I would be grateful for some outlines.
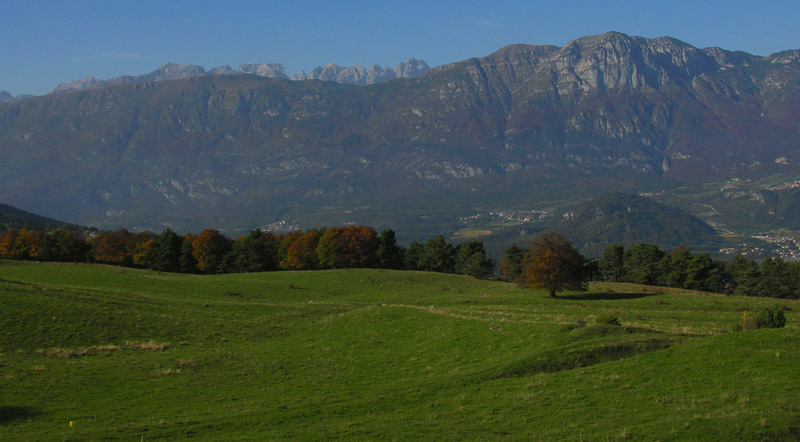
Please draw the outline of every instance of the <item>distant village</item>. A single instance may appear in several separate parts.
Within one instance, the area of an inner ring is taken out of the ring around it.
[[[719,252],[724,255],[733,256],[740,254],[745,257],[752,259],[758,259],[770,256],[775,257],[779,257],[787,261],[800,261],[800,241],[798,238],[777,233],[759,233],[761,234],[751,235],[750,238],[757,241],[751,243],[743,242],[737,246],[721,248]]]

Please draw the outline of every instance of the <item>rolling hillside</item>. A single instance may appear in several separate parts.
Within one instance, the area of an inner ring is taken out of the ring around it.
[[[775,301],[625,285],[597,285],[588,293],[567,293],[556,299],[507,284],[439,274],[367,270],[198,276],[158,273],[95,265],[0,262],[0,438],[10,441],[47,440],[575,440],[795,440],[800,437],[798,368],[800,361],[799,301],[786,301],[788,324],[784,329],[730,332],[746,310],[752,312]],[[610,315],[619,318],[621,326],[595,324],[597,319]]]

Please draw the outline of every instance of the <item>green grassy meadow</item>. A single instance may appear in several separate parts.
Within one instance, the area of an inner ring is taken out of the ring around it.
[[[556,299],[506,283],[433,273],[371,270],[345,270],[199,276],[161,273],[98,265],[0,261],[0,441],[302,440],[523,440],[527,441],[704,440],[800,441],[800,301],[746,298],[623,284],[597,283],[586,293],[565,293]],[[786,305],[787,328],[732,332],[742,315],[776,303]],[[615,315],[623,326],[595,324],[595,317]]]

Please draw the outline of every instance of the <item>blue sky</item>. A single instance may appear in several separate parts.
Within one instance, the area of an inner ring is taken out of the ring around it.
[[[508,44],[518,43],[562,45],[581,36],[613,31],[648,37],[668,35],[699,47],[717,46],[762,55],[800,47],[800,1],[686,1],[493,1],[382,1],[202,1],[76,0],[72,1],[0,0],[0,57],[0,89],[16,94],[43,94],[58,83],[92,75],[101,78],[149,73],[165,62],[198,64],[208,69],[225,63],[234,67],[246,62],[282,63],[289,74],[333,62],[343,66],[356,64],[391,66],[411,57],[421,58],[433,66],[488,54]]]

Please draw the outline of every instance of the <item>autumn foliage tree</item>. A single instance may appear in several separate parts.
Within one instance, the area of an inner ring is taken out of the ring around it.
[[[10,230],[4,233],[0,239],[0,256],[9,259],[20,260],[31,259],[29,241],[28,242],[29,231],[24,228],[21,230]]]
[[[376,251],[378,247],[378,238],[377,233],[373,228],[366,226],[349,226],[325,229],[319,240],[316,250],[320,266],[332,268],[348,268],[371,267],[376,263]]]
[[[231,245],[231,241],[215,229],[206,229],[192,240],[192,254],[197,262],[197,268],[204,273],[216,273],[220,268],[225,255],[230,249]]]
[[[281,238],[280,243],[278,247],[278,252],[279,264],[280,268],[285,269],[290,269],[292,268],[289,263],[288,260],[289,249],[295,241],[299,238],[305,234],[301,231],[295,231],[284,234]]]
[[[134,234],[123,228],[115,231],[107,232],[102,232],[92,239],[92,256],[96,261],[110,264],[125,265],[129,266],[133,264],[133,254],[130,248]]]
[[[556,297],[556,292],[564,290],[587,290],[587,276],[585,270],[586,260],[570,242],[560,233],[545,233],[540,235],[530,243],[530,248],[523,260],[522,271],[518,278],[518,283],[523,287],[544,289],[548,291],[550,297]]]
[[[286,258],[286,264],[289,269],[300,270],[306,270],[317,269],[319,265],[319,259],[316,251],[321,234],[316,230],[310,230],[293,241],[288,248]]]
[[[132,236],[129,248],[133,264],[138,267],[147,268],[151,268],[154,260],[155,248],[155,242],[154,235],[149,232],[140,232]]]

